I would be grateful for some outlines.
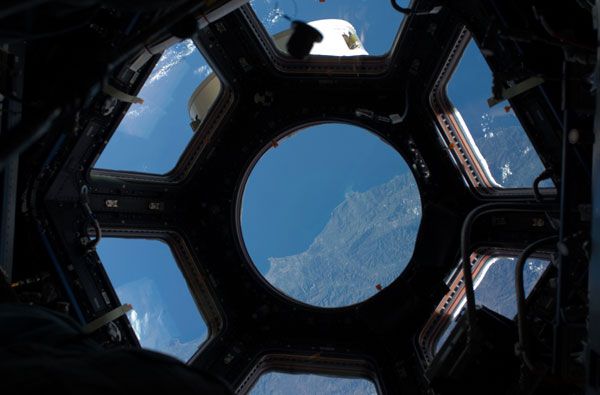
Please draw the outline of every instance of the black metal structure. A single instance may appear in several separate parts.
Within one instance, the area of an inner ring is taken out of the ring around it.
[[[7,43],[0,51],[2,107],[0,130],[0,170],[3,177],[0,264],[9,283],[39,277],[27,290],[28,301],[68,313],[85,325],[121,304],[93,247],[102,236],[163,239],[170,245],[211,333],[189,364],[214,373],[243,394],[265,370],[299,371],[370,378],[382,394],[413,393],[544,393],[550,388],[566,394],[598,391],[597,316],[590,320],[590,336],[586,333],[592,163],[593,124],[597,84],[590,79],[596,62],[591,3],[585,0],[557,4],[539,1],[414,0],[411,10],[439,9],[434,13],[408,12],[390,53],[384,56],[290,58],[277,50],[248,4],[225,11],[230,1],[177,1],[167,4],[159,1],[141,2],[89,1],[82,4],[46,1],[37,6],[12,3],[0,6],[0,41]],[[272,141],[302,127],[325,122],[344,122],[368,129],[392,145],[410,165],[419,188],[423,215],[413,256],[405,271],[391,285],[364,302],[344,308],[326,309],[300,304],[268,285],[251,264],[241,237],[239,218],[241,190],[254,162]],[[101,89],[107,84],[135,96],[161,55],[157,53],[135,73],[129,67],[144,48],[173,36],[192,39],[218,76],[223,87],[216,103],[173,170],[165,176],[91,169],[128,108],[127,102],[115,101]],[[458,162],[444,137],[444,122],[452,123],[442,90],[470,35],[476,41],[494,73],[493,95],[532,76],[541,76],[546,82],[509,100],[558,190],[540,202],[532,190],[495,190],[454,164]],[[559,234],[557,263],[528,300],[529,330],[536,335],[530,345],[544,371],[531,371],[506,345],[516,342],[516,324],[479,309],[460,323],[453,354],[458,364],[448,359],[424,364],[415,341],[449,288],[444,281],[461,257],[461,231],[465,220],[472,221],[463,255],[482,248],[519,252],[537,240]],[[105,348],[140,345],[126,317],[114,321],[122,336],[116,337],[103,327],[93,335]],[[357,117],[356,108],[370,109],[377,115],[407,112],[402,122],[395,124]],[[514,331],[494,344],[493,330]],[[582,344],[590,345],[586,380]],[[273,101],[256,102],[255,94],[268,94]],[[596,292],[597,276],[590,278],[590,292]],[[36,287],[52,287],[52,298]],[[498,371],[501,361],[515,368]],[[482,389],[486,382],[502,384]],[[453,372],[439,377],[435,371]]]

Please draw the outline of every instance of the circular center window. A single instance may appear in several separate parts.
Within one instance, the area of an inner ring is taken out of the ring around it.
[[[267,282],[286,295],[298,301],[315,306],[331,308],[346,306],[364,301],[390,284],[401,274],[412,256],[421,215],[421,204],[417,185],[407,164],[399,153],[375,134],[364,129],[346,124],[324,124],[305,128],[270,144],[251,170],[244,187],[241,204],[240,223],[243,242],[252,262]]]

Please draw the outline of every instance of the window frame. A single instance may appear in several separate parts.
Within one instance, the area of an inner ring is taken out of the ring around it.
[[[310,353],[278,353],[274,352],[262,356],[258,360],[251,368],[237,387],[235,391],[236,394],[246,394],[250,392],[261,376],[273,372],[295,374],[310,374],[340,378],[355,379],[363,379],[372,382],[375,387],[378,394],[383,392],[377,372],[373,364],[364,359],[336,356],[325,356],[320,354]]]
[[[242,229],[242,210],[243,198],[247,183],[256,165],[261,159],[273,146],[273,141],[278,142],[312,127],[328,124],[344,124],[362,129],[363,133],[369,133],[374,137],[378,138],[398,155],[407,164],[408,172],[414,181],[417,188],[420,212],[420,217],[412,252],[404,268],[386,288],[409,272],[410,267],[414,264],[414,258],[419,238],[420,231],[423,224],[423,211],[424,205],[423,194],[418,176],[410,164],[404,151],[400,149],[378,130],[359,122],[340,119],[329,118],[321,120],[305,122],[280,132],[276,138],[263,145],[260,151],[255,154],[253,161],[246,167],[243,178],[239,181],[235,203],[235,221],[237,242],[247,264],[251,267],[257,278],[273,292],[291,302],[308,308],[328,311],[350,309],[365,303],[374,298],[378,293],[374,293],[368,297],[352,304],[339,306],[324,306],[314,305],[293,297],[283,290],[279,289],[268,280],[265,274],[261,273],[247,248]]]
[[[218,337],[224,328],[224,316],[222,310],[218,304],[214,293],[210,287],[205,274],[201,272],[189,244],[182,235],[175,231],[131,230],[116,228],[102,228],[103,238],[128,239],[155,241],[164,243],[168,248],[178,269],[181,273],[202,320],[206,325],[207,330],[206,337],[195,352],[185,363],[190,365],[214,339]],[[98,260],[101,264],[111,289],[120,304],[122,304],[117,294],[111,279],[98,254]],[[127,316],[128,323],[131,324]]]
[[[218,67],[203,48],[197,36],[195,34],[191,39],[195,48],[204,59],[214,75],[220,81],[220,91],[208,111],[207,115],[193,132],[192,136],[184,149],[180,154],[174,166],[168,171],[162,174],[125,170],[96,168],[95,165],[131,107],[131,103],[126,103],[111,120],[108,133],[104,141],[102,148],[98,150],[87,174],[88,180],[97,177],[117,177],[123,180],[151,182],[171,185],[182,183],[193,168],[196,161],[209,141],[233,107],[235,100],[234,92],[229,83],[220,72]],[[186,40],[181,40],[155,55],[149,60],[137,71],[130,70],[130,66],[135,63],[140,54],[138,53],[129,60],[123,67],[122,71],[118,75],[120,79],[127,75],[126,81],[120,83],[129,85],[128,93],[135,96],[143,89],[164,52]],[[209,78],[208,77],[200,82],[188,100],[188,108],[190,99],[196,95],[198,88]],[[173,39],[174,36],[163,37],[164,41]],[[92,124],[88,128],[98,128]]]
[[[488,168],[482,164],[478,157],[484,158],[472,137],[458,109],[454,106],[447,93],[447,87],[470,41],[475,39],[464,25],[460,30],[459,34],[450,51],[448,57],[439,72],[429,96],[429,107],[438,127],[438,131],[445,148],[463,176],[463,180],[472,192],[480,198],[509,197],[534,197],[533,187],[511,188],[502,187],[495,181]],[[515,114],[535,153],[539,157],[538,153],[517,114]],[[545,195],[555,196],[557,192],[555,188],[543,188]]]
[[[446,279],[449,290],[442,298],[435,308],[416,338],[416,344],[422,365],[426,367],[432,363],[437,353],[436,349],[440,339],[446,332],[453,321],[458,320],[454,315],[460,312],[466,302],[463,271],[461,260]],[[518,258],[521,252],[520,250],[514,250],[494,248],[480,248],[470,254],[471,268],[475,289],[485,277],[489,268],[500,258]],[[528,259],[539,259],[551,262],[552,252],[542,250],[531,255]],[[546,274],[546,269],[534,286],[532,293]]]
[[[381,55],[334,56],[318,55],[311,55],[304,59],[298,60],[288,55],[279,49],[250,4],[246,4],[239,9],[274,67],[279,71],[288,74],[349,75],[363,74],[370,75],[383,74],[389,70],[393,64],[405,31],[409,17],[403,17],[389,51]],[[414,6],[415,0],[411,0],[409,7]],[[396,12],[390,5],[390,12]]]

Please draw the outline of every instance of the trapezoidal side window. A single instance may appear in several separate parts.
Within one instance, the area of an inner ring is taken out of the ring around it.
[[[349,2],[341,0],[315,1],[307,1],[285,0],[281,1],[265,0],[255,0],[250,2],[254,12],[266,31],[273,39],[275,46],[280,52],[287,54],[287,44],[292,32],[289,19],[305,21],[320,32],[323,37],[322,41],[315,43],[310,54],[315,55],[346,56],[375,55],[384,55],[390,51],[397,37],[404,15],[393,9],[389,1],[385,2]],[[405,7],[410,6],[410,1],[398,0],[398,4]]]
[[[252,395],[283,394],[321,394],[325,395],[334,394],[349,394],[376,395],[378,392],[375,384],[370,380],[364,378],[346,377],[338,377],[307,373],[288,373],[276,371],[270,371],[261,375],[255,384],[248,393]]]
[[[98,255],[121,303],[132,305],[133,309],[128,313],[128,317],[142,347],[165,353],[184,361],[188,361],[208,337],[208,327],[201,314],[184,277],[169,247],[165,242],[158,240],[123,238],[103,238],[97,248]]]
[[[517,258],[514,252],[486,250],[481,250],[471,255],[471,262],[475,291],[475,297],[477,305],[483,306],[511,320],[517,315],[517,306],[515,286],[515,266]],[[448,281],[449,292],[442,299],[420,334],[418,339],[421,353],[426,363],[430,363],[434,356],[443,345],[452,332],[459,318],[465,312],[466,299],[463,278],[463,274],[460,263]],[[530,294],[548,267],[549,263],[549,255],[541,253],[526,261],[523,273],[524,288],[526,297]]]
[[[213,106],[221,90],[221,84],[201,53],[190,39],[173,45],[165,50],[146,80],[137,95],[144,102],[140,103],[132,103],[93,167],[100,169],[147,173],[162,175],[172,170]]]
[[[545,169],[509,102],[505,100],[490,107],[487,100],[492,96],[493,75],[481,51],[465,30],[437,82],[430,98],[431,104],[440,126],[442,136],[457,165],[461,168],[466,180],[481,194],[487,194],[520,189],[531,189],[534,179]],[[540,188],[550,188],[554,186],[552,182],[547,180],[540,184]]]

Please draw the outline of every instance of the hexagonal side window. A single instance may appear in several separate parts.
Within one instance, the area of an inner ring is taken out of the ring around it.
[[[373,395],[377,394],[377,389],[375,384],[366,378],[336,377],[306,373],[296,374],[279,372],[275,371],[266,373],[261,376],[249,392],[252,395],[281,394],[350,394]]]
[[[145,82],[137,96],[144,101],[140,105],[133,102],[95,164],[94,168],[160,174],[168,173],[174,167],[211,108],[221,90],[220,82],[194,43],[188,39],[166,49]]]
[[[331,0],[319,2],[313,1],[309,2],[305,1],[286,0],[282,1],[264,0],[254,0],[250,3],[258,19],[263,25],[268,34],[272,36],[275,45],[282,53],[287,53],[286,46],[292,31],[290,27],[290,20],[301,20],[316,28],[323,36],[322,42],[315,43],[310,54],[317,55],[350,56],[367,55],[383,55],[390,51],[395,41],[401,25],[404,15],[394,10],[389,2],[350,2],[339,0]],[[409,1],[399,0],[398,4],[405,7],[409,5]]]
[[[531,188],[534,180],[545,169],[541,161],[509,102],[505,100],[490,107],[488,101],[492,94],[493,78],[491,70],[475,42],[471,39],[463,53],[459,63],[447,83],[446,92],[450,107],[445,109],[449,113],[458,132],[457,141],[448,141],[451,149],[459,149],[460,155],[469,155],[474,163],[464,162],[465,172],[470,173],[474,168],[485,187],[492,189],[509,188]],[[541,187],[553,187],[552,181],[541,182]]]
[[[184,361],[189,360],[207,338],[208,328],[199,311],[195,301],[168,245],[160,240],[121,238],[103,238],[97,249],[98,254],[121,303],[131,304],[133,308],[127,315],[142,347],[165,353]]]

